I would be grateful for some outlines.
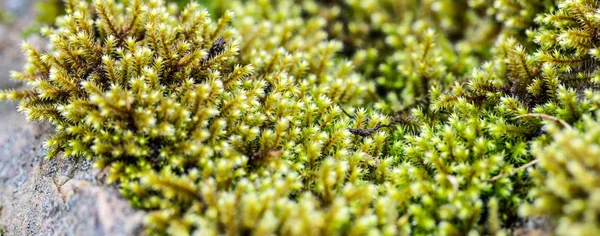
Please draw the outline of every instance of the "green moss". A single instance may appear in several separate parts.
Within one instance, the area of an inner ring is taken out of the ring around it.
[[[214,2],[211,11],[224,13],[216,22],[198,3],[190,3],[182,10],[158,0],[96,1],[92,4],[75,0],[65,2],[67,15],[57,19],[56,27],[42,30],[49,41],[48,53],[23,45],[29,60],[23,71],[12,76],[28,83],[29,90],[0,92],[0,98],[20,101],[19,109],[31,119],[53,122],[57,132],[46,143],[49,157],[60,156],[94,159],[97,168],[107,168],[108,178],[134,206],[149,211],[145,224],[149,234],[257,234],[313,235],[348,234],[423,235],[506,234],[519,219],[518,208],[528,213],[550,214],[568,226],[595,227],[596,219],[579,212],[542,211],[527,203],[557,198],[543,184],[566,172],[561,168],[526,172],[549,155],[540,149],[570,135],[545,127],[542,118],[581,128],[599,108],[596,34],[600,26],[597,2],[580,0],[546,1],[349,1],[248,1]],[[570,198],[562,198],[554,206],[571,206]],[[566,152],[558,144],[556,152]]]
[[[531,196],[534,200],[531,205],[525,205],[521,207],[521,214],[528,216],[551,216],[555,221],[556,233],[563,235],[595,235],[600,233],[600,222],[597,216],[599,212],[598,203],[600,189],[597,182],[600,171],[598,164],[599,151],[600,147],[598,138],[600,134],[598,119],[587,115],[576,129],[572,128],[561,129],[554,125],[547,127],[551,136],[546,139],[541,139],[533,145],[532,152],[539,162],[540,169],[531,172],[537,187],[531,191]]]
[[[304,1],[305,11],[310,14],[323,16],[328,22],[327,29],[331,38],[337,39],[345,43],[345,52],[357,62],[359,71],[368,78],[376,79],[386,99],[393,104],[394,109],[412,104],[415,97],[419,97],[418,91],[412,88],[416,79],[438,80],[417,67],[425,64],[429,70],[437,70],[435,76],[451,74],[452,80],[456,81],[470,73],[473,69],[492,57],[489,48],[500,38],[516,37],[520,43],[526,43],[525,30],[531,27],[536,15],[554,7],[553,1],[523,1],[511,0],[490,2],[468,0],[429,0],[425,1],[415,0],[404,1],[384,0],[369,0],[365,1],[351,0],[337,1]]]

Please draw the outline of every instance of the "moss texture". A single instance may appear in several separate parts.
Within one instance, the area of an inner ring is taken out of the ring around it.
[[[556,233],[563,235],[596,235],[600,233],[600,227],[598,217],[599,208],[598,203],[600,195],[598,180],[599,171],[597,158],[600,154],[598,121],[590,116],[585,116],[579,128],[571,128],[561,129],[554,125],[548,130],[551,135],[548,139],[540,140],[533,145],[532,152],[539,162],[541,168],[532,173],[536,187],[530,192],[534,200],[532,204],[522,206],[520,210],[525,215],[548,215],[553,217],[557,220]]]
[[[598,79],[600,4],[590,0],[536,1],[449,1],[445,0],[407,1],[322,1],[264,0],[211,3],[210,10],[221,17],[214,21],[202,5],[192,2],[179,11],[177,5],[158,0],[100,1],[92,2],[72,0],[65,3],[67,15],[58,18],[55,26],[41,31],[50,40],[47,53],[23,44],[29,60],[22,72],[15,72],[12,77],[26,82],[30,89],[0,92],[0,98],[20,101],[19,109],[31,120],[47,120],[57,127],[54,136],[46,142],[49,155],[91,159],[108,173],[108,180],[116,183],[133,206],[147,210],[146,226],[149,234],[308,235],[505,234],[520,217],[539,215],[553,216],[557,223],[557,233],[566,235],[590,233],[598,227],[595,193],[596,136],[593,121],[600,102]]]

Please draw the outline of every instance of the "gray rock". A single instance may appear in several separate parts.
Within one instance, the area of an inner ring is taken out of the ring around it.
[[[513,229],[512,236],[546,236],[553,235],[554,229],[554,225],[551,219],[546,217],[531,217],[533,218],[522,219],[520,223]]]
[[[46,151],[43,147],[43,141],[47,139],[51,130],[51,125],[26,122],[22,114],[18,114],[14,108],[15,104],[1,103],[0,108],[0,142],[0,205],[2,209],[0,217],[0,225],[7,235],[135,235],[140,234],[144,212],[132,209],[128,202],[122,198],[114,186],[108,186],[103,183],[103,173],[91,167],[91,163],[85,160],[76,160],[59,157],[48,159],[44,158]]]

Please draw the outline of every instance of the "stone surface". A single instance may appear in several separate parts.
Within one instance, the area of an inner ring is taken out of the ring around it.
[[[46,124],[32,123],[24,121],[24,117],[15,111],[14,104],[2,103],[0,107],[0,172],[0,205],[2,209],[0,217],[0,225],[7,235],[140,235],[143,213],[132,209],[127,201],[122,198],[114,186],[103,184],[104,175],[100,171],[92,168],[90,162],[83,160],[73,160],[62,158],[45,159],[45,150],[43,146],[43,142],[51,132],[50,126]]]
[[[513,229],[512,236],[548,236],[553,235],[554,226],[550,218],[540,217],[533,217],[535,218],[524,219]]]
[[[102,181],[104,176],[100,171],[92,168],[90,162],[83,160],[74,160],[62,158],[44,159],[46,152],[42,145],[52,132],[50,124],[27,122],[24,115],[17,112],[15,103],[0,102],[0,229],[7,235],[140,235],[144,212],[133,209],[120,195],[115,186],[107,185]],[[23,85],[10,79],[10,71],[21,70],[25,61],[20,48],[22,41],[22,30],[35,20],[32,0],[0,0],[0,10],[11,11],[15,19],[8,24],[0,24],[0,89],[12,88],[17,89]],[[42,49],[45,43],[38,35],[26,39]]]

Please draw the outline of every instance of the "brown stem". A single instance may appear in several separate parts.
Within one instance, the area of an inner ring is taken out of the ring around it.
[[[529,114],[521,115],[516,117],[516,118],[527,117],[537,117],[539,118],[551,120],[559,123],[564,127],[571,129],[572,127],[566,122],[565,121],[553,116],[552,116],[545,114],[531,113]]]
[[[523,170],[527,169],[527,168],[532,166],[538,163],[539,161],[538,159],[534,159],[528,163],[518,168],[517,167],[517,172]],[[493,182],[503,177],[506,177],[510,175],[504,173],[502,174],[500,174],[488,180],[488,182]]]

